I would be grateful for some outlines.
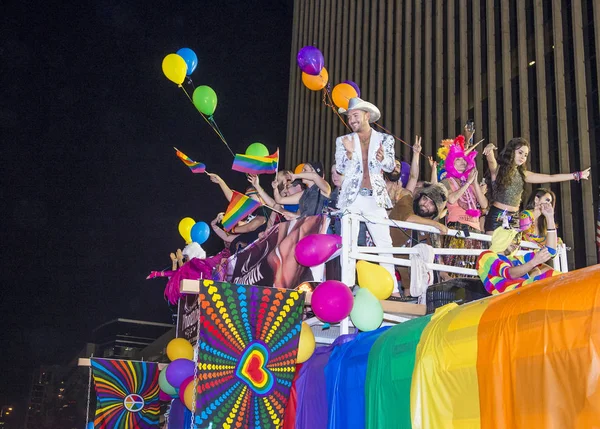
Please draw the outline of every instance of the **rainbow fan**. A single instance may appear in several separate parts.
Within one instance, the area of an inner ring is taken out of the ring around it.
[[[97,398],[97,405],[94,423],[95,429],[158,429],[160,408],[158,379],[159,373],[157,363],[98,359],[93,358],[91,363]]]

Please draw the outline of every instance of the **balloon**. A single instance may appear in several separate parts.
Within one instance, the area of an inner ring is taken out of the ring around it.
[[[401,162],[401,174],[400,179],[403,186],[405,188],[408,182],[410,174],[410,164],[409,164],[405,162]]]
[[[361,287],[369,290],[377,299],[384,300],[388,298],[393,292],[394,281],[389,271],[377,264],[361,260],[357,262],[356,267],[358,278],[358,283]]]
[[[318,318],[325,322],[332,323],[338,323],[349,315],[353,304],[353,296],[349,288],[342,282],[334,280],[328,280],[317,286],[312,295],[311,304],[312,309]]]
[[[179,223],[178,228],[180,234],[183,239],[185,240],[186,244],[190,244],[192,242],[191,237],[191,231],[192,227],[196,224],[195,220],[189,217],[187,217],[182,219]]]
[[[298,52],[297,57],[297,63],[302,72],[311,75],[318,75],[323,68],[324,64],[324,59],[323,55],[319,49],[313,46],[305,46]]]
[[[94,422],[92,421],[93,422],[88,422],[86,429],[94,429]]]
[[[210,232],[209,226],[204,222],[198,222],[191,228],[190,236],[192,241],[201,245],[208,239]]]
[[[301,329],[300,337],[298,347],[297,359],[297,363],[302,363],[308,360],[312,355],[316,347],[315,338],[311,328],[306,322],[302,322]]]
[[[354,304],[350,316],[351,320],[355,327],[364,332],[377,329],[383,321],[383,310],[380,301],[367,289],[362,288],[358,290],[354,299]]]
[[[191,411],[192,409],[193,401],[195,396],[194,387],[194,383],[189,383],[186,387],[186,388],[182,396],[183,396],[182,402],[184,403],[187,408]]]
[[[347,81],[342,82],[348,84],[351,86],[355,89],[357,93],[357,97],[360,97],[361,94],[359,86],[354,82],[349,80],[345,80]]]
[[[302,172],[303,170],[303,168],[305,164],[303,163],[302,163],[297,166],[296,167],[294,170],[294,174],[298,174]]]
[[[177,55],[183,58],[186,64],[187,68],[187,76],[191,75],[195,70],[197,66],[198,60],[196,53],[192,50],[188,48],[182,48],[177,51]]]
[[[163,391],[161,390],[159,390],[159,400],[164,402],[171,401],[172,399],[172,397]]]
[[[194,362],[190,360],[186,359],[176,359],[170,363],[167,367],[166,374],[166,378],[171,386],[180,386],[183,381],[194,374]]]
[[[269,151],[265,145],[259,142],[255,142],[248,146],[248,147],[245,152],[245,155],[248,155],[260,157],[264,157],[269,155]]]
[[[357,91],[350,85],[346,83],[340,83],[333,88],[332,93],[332,99],[335,105],[339,107],[339,108],[348,109],[349,100],[352,98],[357,97],[358,95]]]
[[[198,87],[194,90],[192,98],[193,103],[200,112],[208,116],[212,116],[215,111],[217,106],[217,96],[215,92],[211,87],[204,85]]]
[[[159,378],[159,386],[162,391],[167,394],[173,397],[173,396],[177,396],[177,392],[175,387],[174,387],[167,381],[166,376],[166,371],[168,367],[167,365],[167,367],[160,371]]]
[[[329,78],[328,72],[326,68],[323,68],[320,73],[316,75],[312,75],[302,72],[302,81],[305,86],[309,89],[313,91],[319,91],[327,85]]]
[[[187,388],[188,384],[193,383],[194,377],[193,375],[188,377],[180,384],[179,391],[181,397],[181,392],[185,392],[186,388]]]
[[[180,56],[176,54],[168,54],[163,60],[162,64],[162,68],[163,72],[168,79],[177,84],[180,85],[184,82],[187,70],[187,66],[185,60]]]
[[[168,344],[166,348],[166,352],[169,360],[173,361],[177,359],[185,359],[192,360],[194,356],[194,352],[193,347],[189,342],[189,341],[183,338],[176,338],[171,340]]]
[[[186,407],[183,402],[179,399],[174,399],[171,404],[171,407],[169,413],[169,417],[168,422],[169,424],[168,429],[179,429],[189,426],[189,422],[185,422],[185,413]]]
[[[295,256],[298,263],[304,266],[311,267],[325,263],[342,245],[342,240],[341,236],[334,234],[311,234],[301,239],[297,244],[295,248]]]

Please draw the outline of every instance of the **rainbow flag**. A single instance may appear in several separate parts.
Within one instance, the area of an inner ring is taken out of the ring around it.
[[[189,167],[192,172],[193,173],[197,174],[198,173],[205,173],[206,170],[206,166],[202,163],[194,161],[182,152],[180,151],[176,148],[173,148],[176,150],[176,154],[185,165]]]
[[[228,206],[225,214],[222,220],[222,224],[225,231],[229,231],[242,219],[249,215],[261,205],[260,203],[250,198],[245,195],[235,191],[233,191],[233,195]]]
[[[279,149],[274,154],[262,157],[248,155],[236,154],[234,160],[232,167],[232,170],[239,171],[245,173],[252,174],[275,173],[277,170],[279,159]]]

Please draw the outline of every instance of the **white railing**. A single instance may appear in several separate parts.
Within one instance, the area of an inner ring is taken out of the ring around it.
[[[380,256],[380,254],[404,255],[417,254],[418,250],[408,247],[395,247],[387,248],[358,246],[356,241],[352,239],[352,231],[358,230],[360,221],[383,224],[392,227],[439,234],[439,230],[433,227],[409,222],[398,221],[359,214],[349,213],[343,215],[341,220],[343,229],[341,261],[342,271],[342,282],[348,285],[354,285],[356,281],[356,260],[362,260],[380,263],[387,263],[407,267],[411,267],[410,259],[403,259],[386,256]],[[470,276],[477,276],[477,270],[436,263],[427,263],[426,267],[431,270]],[[434,255],[469,255],[478,256],[486,249],[467,249],[433,248]],[[566,245],[562,244],[557,247],[557,255],[553,260],[554,269],[563,272],[568,272]],[[485,242],[491,242],[491,236],[477,233],[470,233],[469,239]],[[532,250],[540,248],[535,244],[523,241],[520,248]],[[452,236],[464,237],[464,232],[450,229],[447,235]],[[348,320],[341,321],[341,334],[348,333]],[[528,250],[522,250],[518,253],[524,253]]]

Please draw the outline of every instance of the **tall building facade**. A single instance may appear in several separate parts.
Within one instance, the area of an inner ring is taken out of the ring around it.
[[[572,250],[569,254],[571,268],[597,263],[595,211],[598,185],[597,147],[600,136],[599,60],[600,40],[600,2],[596,0],[296,0],[294,10],[286,156],[286,166],[291,167],[308,160],[320,159],[329,167],[334,162],[334,138],[347,132],[339,118],[324,102],[323,93],[310,91],[301,83],[301,72],[296,65],[296,53],[305,45],[315,45],[323,52],[331,86],[349,79],[359,84],[362,98],[376,104],[382,112],[381,125],[411,145],[415,135],[423,136],[424,155],[434,155],[442,138],[451,138],[460,133],[467,120],[475,120],[476,141],[493,142],[501,149],[512,137],[523,136],[531,142],[531,152],[528,167],[531,171],[550,174],[572,172],[592,166],[592,180],[582,183],[570,182],[548,185],[557,195],[556,213],[562,239]],[[408,160],[411,148],[397,141],[396,152]],[[425,161],[421,177],[429,177],[429,167]],[[477,165],[482,173],[488,169],[480,158]]]

